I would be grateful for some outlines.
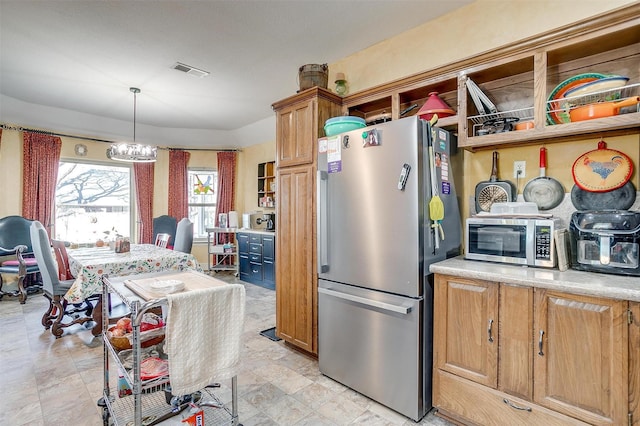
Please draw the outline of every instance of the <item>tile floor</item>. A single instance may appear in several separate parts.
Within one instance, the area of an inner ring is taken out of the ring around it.
[[[57,340],[41,326],[40,320],[46,306],[46,299],[40,294],[30,295],[26,305],[20,305],[15,297],[5,297],[0,303],[0,365],[2,369],[0,384],[0,425],[102,425],[101,409],[95,403],[102,395],[103,384],[102,345],[92,339],[90,332],[78,327]],[[247,291],[245,328],[241,370],[238,376],[239,418],[243,426],[264,425],[302,426],[307,425],[450,425],[430,412],[419,424],[320,374],[316,360],[286,346],[282,341],[276,342],[259,335],[259,331],[275,326],[275,292],[244,282]],[[229,389],[224,386],[219,397],[230,399]],[[217,273],[217,277],[234,282],[234,276]]]

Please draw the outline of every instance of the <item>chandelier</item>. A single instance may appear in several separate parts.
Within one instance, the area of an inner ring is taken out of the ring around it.
[[[133,143],[113,143],[107,150],[107,158],[114,160],[129,162],[155,162],[157,157],[157,147],[135,143],[136,115],[136,95],[141,92],[139,88],[131,87],[130,90],[134,95],[133,135]]]

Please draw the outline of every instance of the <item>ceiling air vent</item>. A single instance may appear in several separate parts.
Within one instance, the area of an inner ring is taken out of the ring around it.
[[[204,77],[209,75],[210,73],[207,71],[202,70],[182,63],[177,62],[171,67],[174,69],[194,76],[199,77]]]

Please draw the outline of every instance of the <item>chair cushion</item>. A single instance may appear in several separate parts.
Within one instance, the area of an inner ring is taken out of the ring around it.
[[[16,259],[12,259],[14,260],[9,260],[2,262],[2,266],[18,266],[19,264],[18,260]],[[37,260],[34,258],[25,258],[24,260],[26,265],[28,266],[37,265]]]

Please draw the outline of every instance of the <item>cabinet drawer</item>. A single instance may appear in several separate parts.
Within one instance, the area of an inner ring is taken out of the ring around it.
[[[260,244],[250,243],[249,246],[249,252],[252,253],[262,254],[262,245]]]
[[[250,263],[250,269],[249,276],[250,276],[252,280],[262,281],[263,277],[263,268],[261,264]]]
[[[256,263],[261,264],[262,262],[262,255],[255,253],[250,253],[249,255],[249,259],[251,263]]]
[[[534,404],[440,370],[436,370],[434,375],[433,404],[446,415],[458,420],[475,424],[490,425],[543,425],[547,426],[564,425],[588,425],[573,418],[557,413]]]
[[[252,243],[261,244],[261,236],[256,234],[250,234],[249,237],[249,242]]]

